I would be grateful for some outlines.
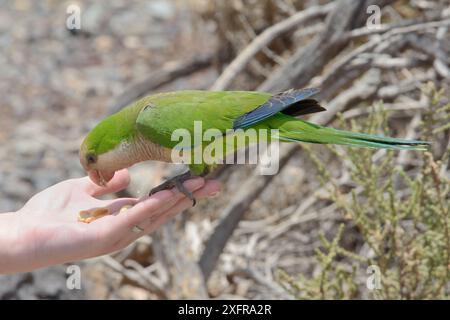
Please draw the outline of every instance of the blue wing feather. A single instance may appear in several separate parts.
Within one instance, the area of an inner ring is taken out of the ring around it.
[[[318,93],[320,89],[316,88],[304,88],[306,89],[294,90],[290,90],[273,96],[266,102],[255,109],[241,116],[234,121],[233,125],[233,129],[246,128],[255,124],[272,116],[277,113],[282,111],[295,103],[308,98]]]

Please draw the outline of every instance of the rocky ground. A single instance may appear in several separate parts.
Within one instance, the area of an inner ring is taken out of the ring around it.
[[[0,65],[1,73],[0,92],[3,97],[0,121],[0,159],[1,163],[0,212],[18,209],[32,194],[61,180],[82,175],[76,152],[83,136],[105,114],[107,105],[131,83],[146,77],[167,62],[192,57],[205,49],[199,37],[194,37],[188,12],[174,1],[109,1],[101,4],[94,1],[81,1],[82,30],[78,35],[72,35],[65,27],[67,4],[55,0],[39,3],[32,1],[0,1]],[[191,86],[203,87],[206,83],[192,83]],[[181,81],[173,86],[185,86]]]
[[[65,29],[68,3],[57,1],[5,0],[0,2],[0,93],[2,97],[0,127],[0,212],[16,211],[35,193],[62,180],[83,175],[77,155],[81,139],[94,124],[105,115],[107,106],[131,83],[141,80],[168,62],[181,59],[187,59],[208,50],[209,43],[202,42],[202,36],[194,36],[194,25],[184,2],[159,0],[147,1],[80,1],[81,13],[81,32],[74,34]],[[66,284],[57,279],[64,277],[64,268],[56,267],[30,274],[7,277],[0,276],[0,298],[30,298],[34,297],[61,298],[72,297],[63,293]],[[172,87],[206,87],[208,79],[203,77],[199,80],[194,78],[189,84],[182,80],[177,81]],[[77,292],[74,297],[81,296]]]

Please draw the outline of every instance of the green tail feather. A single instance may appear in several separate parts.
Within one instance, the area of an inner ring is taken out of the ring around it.
[[[400,139],[376,135],[357,133],[319,126],[305,121],[297,120],[295,122],[291,121],[280,127],[279,136],[277,137],[280,141],[317,143],[322,144],[337,144],[357,147],[393,149],[400,150],[427,150],[430,144],[431,143],[425,141]]]

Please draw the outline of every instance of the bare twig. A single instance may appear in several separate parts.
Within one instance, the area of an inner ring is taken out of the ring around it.
[[[237,195],[225,209],[222,215],[222,218],[211,237],[209,238],[199,262],[200,267],[205,278],[208,279],[212,272],[222,251],[231,235],[244,214],[248,209],[254,199],[256,199],[269,183],[273,179],[274,175],[261,175],[256,171],[253,176],[248,180],[242,188],[243,192],[239,192]],[[288,152],[280,156],[279,167],[280,169],[286,164],[288,160],[298,149],[290,148]]]
[[[113,258],[109,256],[102,256],[102,260],[107,266],[121,274],[141,287],[150,290],[158,295],[163,298],[167,298],[167,297],[164,291],[157,282],[155,283],[151,278],[133,270],[125,268],[124,266]]]
[[[326,15],[335,5],[335,3],[331,3],[323,6],[312,7],[297,13],[289,18],[280,22],[269,28],[268,28],[254,39],[227,67],[222,74],[211,87],[211,90],[223,90],[227,88],[238,73],[243,70],[243,69],[255,55],[257,53],[264,48],[274,39],[281,34],[299,25],[308,21]]]
[[[196,262],[192,252],[185,241],[184,237],[176,237],[175,224],[173,220],[166,223],[164,227],[157,231],[156,236],[154,236],[155,246],[155,250],[158,257],[169,271],[169,282],[165,289],[166,294],[171,298],[191,298],[204,299],[208,298],[208,292],[206,286],[206,279],[203,275],[201,269]]]
[[[329,14],[324,32],[318,35],[306,46],[301,46],[295,54],[291,57],[287,63],[275,71],[274,75],[268,79],[261,85],[260,90],[265,91],[281,91],[293,86],[296,87],[303,87],[307,85],[314,76],[321,72],[327,63],[347,45],[350,39],[344,35],[349,31],[364,24],[366,20],[366,15],[365,10],[369,4],[382,6],[394,2],[393,0],[366,1],[340,0],[333,11]]]
[[[204,278],[208,279],[215,266],[222,251],[238,223],[253,201],[265,188],[271,180],[273,176],[263,176],[255,172],[252,178],[248,180],[249,185],[243,189],[244,191],[235,196],[231,203],[223,212],[221,221],[207,242],[199,262]],[[317,74],[322,70],[323,66],[311,60],[312,57],[306,54],[312,51],[324,61],[341,50],[345,44],[337,38],[351,28],[352,24],[355,20],[362,20],[357,16],[362,13],[356,9],[360,9],[360,4],[347,0],[342,0],[337,3],[334,11],[330,15],[326,30],[311,43],[306,47],[300,56],[305,56],[310,64],[301,63],[300,67],[296,71],[300,75],[304,71],[310,76]],[[286,163],[298,148],[298,145],[294,144],[286,147],[280,154],[280,161],[279,170],[281,171]],[[276,89],[284,90],[287,86],[279,88],[280,84],[270,81],[262,84],[259,89],[269,91]],[[326,124],[324,120],[317,118],[317,123]],[[379,0],[380,4],[390,2]],[[337,113],[333,110],[329,113],[334,115]],[[272,79],[280,79],[276,75]],[[281,83],[286,86],[286,80]]]
[[[232,278],[235,277],[245,277],[253,279],[256,282],[266,287],[283,299],[293,299],[282,287],[275,282],[268,279],[258,271],[253,268],[247,268],[245,269],[238,269],[231,272],[228,276]]]
[[[187,62],[183,61],[171,62],[168,63],[145,79],[132,85],[123,92],[119,97],[115,97],[108,109],[109,114],[115,113],[128,104],[150,92],[180,77],[186,76],[208,67],[212,64],[212,56],[199,56]]]
[[[359,80],[351,87],[329,102],[328,106],[328,110],[332,111],[325,114],[320,115],[321,120],[326,123],[331,122],[334,117],[336,113],[344,111],[348,106],[352,105],[356,105],[358,102],[370,100],[370,98],[374,96],[377,91],[381,81],[380,76],[381,78],[380,71],[376,69],[371,69]]]
[[[398,37],[402,34],[416,32],[416,31],[425,30],[429,28],[434,28],[445,25],[450,25],[450,19],[442,20],[429,22],[403,27],[393,29],[380,36],[375,37],[366,43],[358,47],[352,51],[348,54],[342,57],[334,64],[333,68],[331,68],[321,77],[323,78],[319,81],[325,84],[333,82],[342,75],[342,71],[357,57],[362,54],[368,52],[388,40],[391,39],[395,42],[401,39]]]

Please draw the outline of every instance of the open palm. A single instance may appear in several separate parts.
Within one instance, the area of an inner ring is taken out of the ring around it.
[[[49,265],[79,260],[112,252],[124,248],[138,238],[155,230],[171,217],[192,205],[192,202],[176,190],[165,190],[157,193],[150,197],[140,199],[132,198],[122,198],[111,200],[100,200],[95,197],[125,189],[129,183],[129,176],[127,170],[123,170],[116,173],[115,177],[103,188],[92,183],[88,177],[63,181],[37,194],[28,201],[25,206],[14,215],[17,220],[16,226],[10,231],[18,235],[14,247],[16,262],[9,264],[15,266],[13,272],[26,271]],[[219,184],[214,181],[206,181],[200,177],[185,182],[185,186],[199,199],[216,194],[220,188]],[[76,221],[78,214],[81,210],[87,210],[97,207],[107,207],[112,214],[87,224]],[[132,208],[119,214],[120,209],[126,205],[132,205]],[[137,234],[131,231],[135,225],[144,230]]]

